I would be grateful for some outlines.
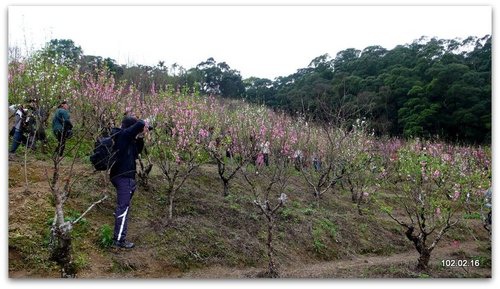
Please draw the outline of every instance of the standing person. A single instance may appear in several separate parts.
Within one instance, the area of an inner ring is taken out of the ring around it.
[[[265,142],[261,143],[261,152],[263,155],[263,160],[266,166],[269,166],[269,161],[270,145],[269,141],[266,140]]]
[[[491,232],[492,218],[492,187],[489,187],[487,191],[484,194],[484,199],[485,207],[487,208],[488,212],[485,218],[484,226],[487,230]]]
[[[303,162],[303,154],[301,150],[299,149],[295,151],[293,156],[294,160],[294,164],[295,168],[297,171],[301,171]]]
[[[23,130],[24,122],[26,118],[26,111],[23,106],[22,104],[17,106],[14,105],[10,106],[9,109],[15,111],[15,120],[14,125],[11,131],[11,136],[12,134],[13,139],[11,147],[9,151],[9,159],[12,159],[14,156],[16,151],[19,146],[23,141]]]
[[[312,157],[312,161],[315,171],[317,172],[321,170],[321,160],[319,156],[316,152],[314,152]]]
[[[128,226],[129,210],[131,200],[136,187],[136,182],[135,178],[136,172],[136,160],[138,157],[139,151],[137,137],[143,132],[147,133],[148,129],[143,120],[139,120],[130,116],[125,116],[122,122],[120,131],[116,133],[114,138],[115,142],[113,150],[116,154],[116,161],[112,166],[110,170],[110,179],[117,192],[113,246],[116,247],[129,249],[133,248],[135,244],[126,240],[127,230]]]
[[[58,145],[55,152],[58,156],[62,156],[64,152],[66,140],[72,136],[72,131],[73,125],[70,120],[69,105],[66,101],[62,101],[58,107],[55,113],[52,124],[52,129],[55,136],[58,142]]]

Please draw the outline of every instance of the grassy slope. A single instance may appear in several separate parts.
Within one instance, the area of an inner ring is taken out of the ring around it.
[[[222,197],[222,187],[214,165],[206,165],[200,168],[186,184],[175,200],[174,221],[168,223],[164,217],[166,205],[164,198],[160,197],[162,189],[162,176],[154,169],[149,192],[140,187],[133,198],[128,238],[136,243],[137,247],[129,252],[101,247],[101,228],[106,225],[113,226],[114,191],[110,183],[102,173],[92,173],[89,164],[76,163],[77,177],[65,210],[69,216],[76,216],[104,194],[108,194],[110,198],[92,210],[73,232],[74,242],[74,259],[79,267],[79,277],[85,278],[162,277],[183,277],[190,272],[215,267],[265,269],[267,264],[265,243],[266,237],[266,223],[252,202],[252,196],[246,188],[242,177],[238,176],[231,184],[231,196]],[[276,257],[281,268],[332,261],[344,262],[362,257],[387,256],[415,251],[397,224],[389,219],[371,202],[365,204],[365,214],[360,216],[349,195],[339,188],[326,194],[319,209],[313,205],[313,197],[301,176],[297,174],[290,181],[287,206],[281,211],[275,234]],[[24,160],[20,159],[9,164],[9,277],[58,277],[58,269],[48,260],[48,235],[53,209],[47,178],[50,173],[51,161],[28,158],[28,191],[25,190]],[[459,247],[451,253],[451,257],[479,257],[484,270],[465,274],[458,270],[444,270],[438,266],[439,260],[432,260],[434,271],[429,274],[435,277],[483,277],[491,275],[491,250],[488,237],[478,220],[468,220],[450,231],[450,235],[437,246],[447,247],[454,239],[463,242],[475,242],[480,251],[465,251]],[[362,267],[339,269],[337,277],[410,277],[421,276],[412,270],[416,260],[406,260],[406,266],[399,266],[379,264],[370,268]]]

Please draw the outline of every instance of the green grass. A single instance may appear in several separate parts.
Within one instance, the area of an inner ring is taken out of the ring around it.
[[[114,234],[113,230],[109,224],[106,224],[102,225],[99,231],[100,232],[99,239],[99,244],[101,247],[105,249],[111,247],[113,243],[113,234]]]

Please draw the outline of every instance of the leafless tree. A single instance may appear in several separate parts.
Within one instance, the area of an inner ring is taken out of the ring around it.
[[[285,190],[288,183],[290,168],[285,158],[273,158],[269,166],[259,166],[255,167],[251,164],[246,166],[243,170],[244,177],[254,196],[253,204],[259,209],[260,213],[264,216],[267,223],[267,239],[266,243],[268,260],[268,268],[265,276],[274,278],[279,277],[279,273],[274,256],[273,239],[273,232],[276,225],[277,215],[279,211],[285,204],[287,200],[287,196]],[[273,199],[273,196],[278,197]]]
[[[96,205],[105,200],[109,196],[105,195],[99,200],[90,205],[84,213],[74,220],[65,220],[65,211],[64,206],[69,196],[70,188],[70,180],[75,177],[74,168],[76,153],[67,171],[63,179],[62,171],[65,166],[62,161],[68,156],[68,152],[77,151],[80,147],[85,134],[83,132],[76,144],[68,150],[66,154],[60,155],[57,153],[53,153],[53,169],[52,176],[48,178],[49,183],[52,195],[54,199],[55,212],[53,221],[51,227],[51,240],[50,244],[51,250],[51,255],[50,259],[55,262],[61,267],[61,278],[76,278],[77,270],[72,258],[72,243],[71,232],[74,226]]]

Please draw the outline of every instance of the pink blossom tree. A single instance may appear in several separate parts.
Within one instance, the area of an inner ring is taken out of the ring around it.
[[[412,242],[419,254],[417,270],[427,270],[432,251],[443,237],[450,229],[463,219],[463,213],[467,202],[472,201],[470,195],[482,195],[482,191],[490,185],[485,168],[474,159],[475,149],[471,147],[460,147],[437,143],[416,140],[400,148],[386,183],[386,192],[392,196],[381,201],[388,216],[404,228],[406,237]]]
[[[152,146],[150,150],[154,157],[154,161],[160,169],[163,175],[166,185],[165,195],[168,199],[168,203],[166,207],[166,216],[170,222],[173,218],[173,213],[175,197],[184,185],[187,179],[192,175],[193,171],[203,163],[207,161],[207,157],[204,153],[202,144],[206,135],[203,125],[200,120],[203,109],[203,104],[194,97],[186,95],[179,95],[175,96],[162,93],[159,93],[148,100],[153,106],[146,109],[152,113],[155,120],[155,124],[154,135],[151,141]]]
[[[340,128],[332,127],[325,123],[322,128],[310,125],[304,127],[305,135],[300,138],[301,148],[307,161],[307,166],[301,167],[300,171],[306,182],[312,190],[315,203],[319,207],[322,196],[340,182],[345,175],[346,167],[346,161],[344,151],[349,148],[345,146],[347,136],[347,132]]]
[[[91,125],[87,126],[88,130],[81,129],[79,116],[84,115],[89,112],[85,107],[80,108],[80,104],[88,102],[81,98],[79,92],[88,89],[82,80],[82,76],[77,70],[59,63],[38,53],[22,60],[13,60],[9,65],[9,103],[20,103],[28,99],[36,98],[40,109],[44,110],[46,119],[37,118],[37,123],[42,124],[47,121],[50,110],[63,99],[68,100],[79,108],[78,116],[72,119],[76,132],[71,143],[64,155],[52,154],[53,168],[50,173],[46,172],[48,181],[54,202],[54,216],[51,226],[50,248],[51,252],[50,259],[59,265],[62,277],[75,277],[77,272],[72,255],[72,240],[71,233],[74,227],[94,206],[107,198],[107,195],[90,205],[84,213],[74,220],[66,220],[65,204],[70,197],[71,186],[80,176],[74,172],[74,165],[78,155],[76,152],[81,149],[82,145],[89,136],[88,132],[94,129]],[[67,165],[61,161],[72,154],[73,160]],[[39,125],[36,129],[45,130],[45,125]]]
[[[268,267],[266,272],[266,276],[275,278],[279,276],[279,272],[274,255],[273,238],[273,232],[276,225],[277,227],[277,215],[280,210],[285,204],[288,198],[286,194],[286,190],[292,169],[292,158],[297,142],[295,132],[292,128],[290,118],[281,115],[269,113],[267,123],[262,122],[256,138],[257,143],[261,143],[265,141],[269,140],[269,147],[268,164],[258,157],[254,165],[250,162],[242,169],[243,175],[253,195],[254,199],[253,203],[257,207],[264,217],[267,225],[267,239],[266,243],[268,259]],[[258,154],[262,157],[262,152]]]
[[[356,204],[359,216],[363,213],[362,207],[363,203],[367,201],[374,190],[376,174],[378,171],[378,158],[376,148],[376,141],[374,137],[367,132],[367,123],[359,119],[353,124],[352,129],[344,141],[343,155],[346,161],[345,168],[345,173],[343,179],[343,183],[351,193],[351,201]]]
[[[205,144],[205,148],[217,165],[217,169],[219,177],[223,185],[223,196],[229,196],[229,183],[244,166],[256,156],[257,152],[256,134],[254,126],[254,120],[250,117],[254,112],[247,106],[242,106],[235,110],[231,110],[219,104],[217,109],[211,107],[211,114],[217,116],[218,120],[209,124],[209,140]]]

